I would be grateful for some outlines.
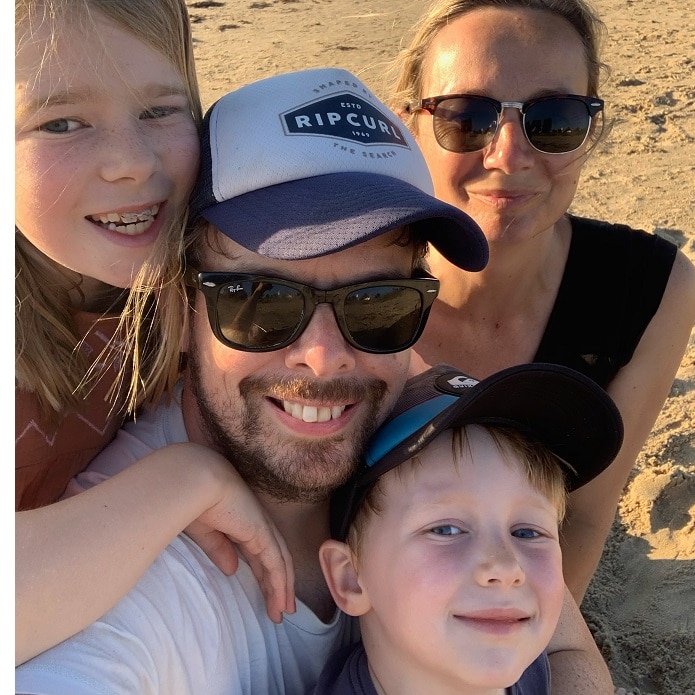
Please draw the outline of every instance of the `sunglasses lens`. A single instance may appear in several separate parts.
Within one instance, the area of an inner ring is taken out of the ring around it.
[[[494,106],[485,100],[466,97],[455,97],[450,99],[446,99],[438,103],[435,110],[433,121],[434,134],[439,146],[449,151],[460,153],[477,151],[485,147],[492,141],[497,125],[498,115]]]
[[[275,349],[289,343],[300,326],[305,312],[304,296],[295,288],[278,283],[242,281],[228,284],[220,289],[217,304],[217,318],[220,331],[225,339],[231,344],[245,348],[261,350]]]
[[[547,153],[566,153],[578,149],[584,142],[590,129],[591,119],[587,106],[581,100],[570,98],[548,98],[536,102],[529,106],[524,116],[524,124],[526,135],[533,146],[540,151]]]
[[[422,323],[423,303],[419,292],[413,288],[384,285],[367,287],[348,293],[343,304],[345,325],[354,343],[366,351],[386,353],[399,351],[407,347],[418,337]]]

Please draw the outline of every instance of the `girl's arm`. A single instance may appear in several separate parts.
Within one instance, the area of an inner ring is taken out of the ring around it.
[[[16,513],[16,665],[23,662],[81,630],[114,606],[133,586],[169,542],[196,519],[194,538],[224,573],[233,574],[239,560],[231,541],[238,545],[258,579],[266,599],[269,618],[280,623],[283,612],[295,612],[293,564],[282,536],[231,464],[219,454],[194,443],[180,443],[153,452],[115,476],[75,496],[45,507]]]
[[[623,419],[625,435],[621,450],[612,464],[593,481],[571,494],[568,516],[562,528],[563,564],[565,580],[576,601],[580,603],[599,562],[622,492],[639,453],[651,431],[673,384],[674,378],[685,352],[695,319],[695,267],[680,251],[676,257],[660,306],[643,335],[629,363],[620,370],[607,389],[619,409]]]

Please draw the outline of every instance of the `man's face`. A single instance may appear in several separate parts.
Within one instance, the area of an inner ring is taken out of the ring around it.
[[[305,331],[290,346],[271,352],[245,352],[226,347],[212,334],[202,293],[196,292],[183,401],[185,423],[191,440],[211,446],[225,455],[254,489],[278,500],[313,502],[322,500],[349,476],[367,439],[393,406],[407,378],[410,350],[392,354],[370,354],[349,346],[339,330],[333,309],[329,304],[318,304]],[[205,248],[199,270],[254,273],[296,281],[324,290],[364,281],[411,277],[413,249],[392,243],[401,236],[396,230],[349,249],[317,259],[294,261],[275,260],[253,253],[218,233],[212,248]]]

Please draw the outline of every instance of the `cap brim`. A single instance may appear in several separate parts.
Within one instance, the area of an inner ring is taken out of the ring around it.
[[[317,176],[275,185],[240,195],[202,210],[199,214],[233,240],[251,251],[277,259],[295,260],[319,257],[359,244],[397,227],[411,225],[417,235],[427,240],[449,261],[466,270],[478,271],[485,267],[488,259],[488,244],[480,228],[470,217],[458,209],[429,195],[413,185],[386,175],[348,172]]]
[[[559,365],[535,363],[508,368],[470,387],[456,387],[456,381],[466,377],[449,365],[440,365],[410,380],[391,415],[372,440],[366,457],[368,465],[335,495],[332,505],[332,531],[337,538],[344,538],[356,511],[377,478],[414,456],[445,430],[469,424],[477,424],[512,428],[541,443],[563,462],[568,490],[572,491],[586,484],[608,467],[620,450],[623,437],[622,419],[616,406],[604,390],[583,374]]]
[[[610,464],[622,446],[622,431],[620,414],[613,402],[596,383],[581,374],[556,365],[538,363],[504,371],[487,379],[474,389],[469,401],[455,404],[445,419],[451,418],[449,428],[471,423],[494,425],[514,428],[539,441],[565,464],[567,485],[570,491],[582,486],[594,478]]]

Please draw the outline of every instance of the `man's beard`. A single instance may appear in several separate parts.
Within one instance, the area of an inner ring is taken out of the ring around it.
[[[376,379],[366,382],[341,378],[324,385],[302,376],[275,380],[264,377],[245,377],[239,384],[240,398],[234,394],[216,393],[218,404],[203,385],[194,347],[188,354],[191,390],[197,402],[200,424],[207,437],[209,445],[228,459],[251,488],[282,502],[314,503],[326,500],[332,491],[344,483],[355,470],[368,441],[378,424],[380,411],[388,389],[384,381]],[[261,406],[268,393],[289,400],[302,399],[338,402],[366,402],[369,406],[360,428],[348,440],[343,433],[319,440],[295,438],[282,442],[284,434],[281,430],[274,432],[264,429],[260,418]],[[242,409],[232,407],[232,398],[241,403]]]

